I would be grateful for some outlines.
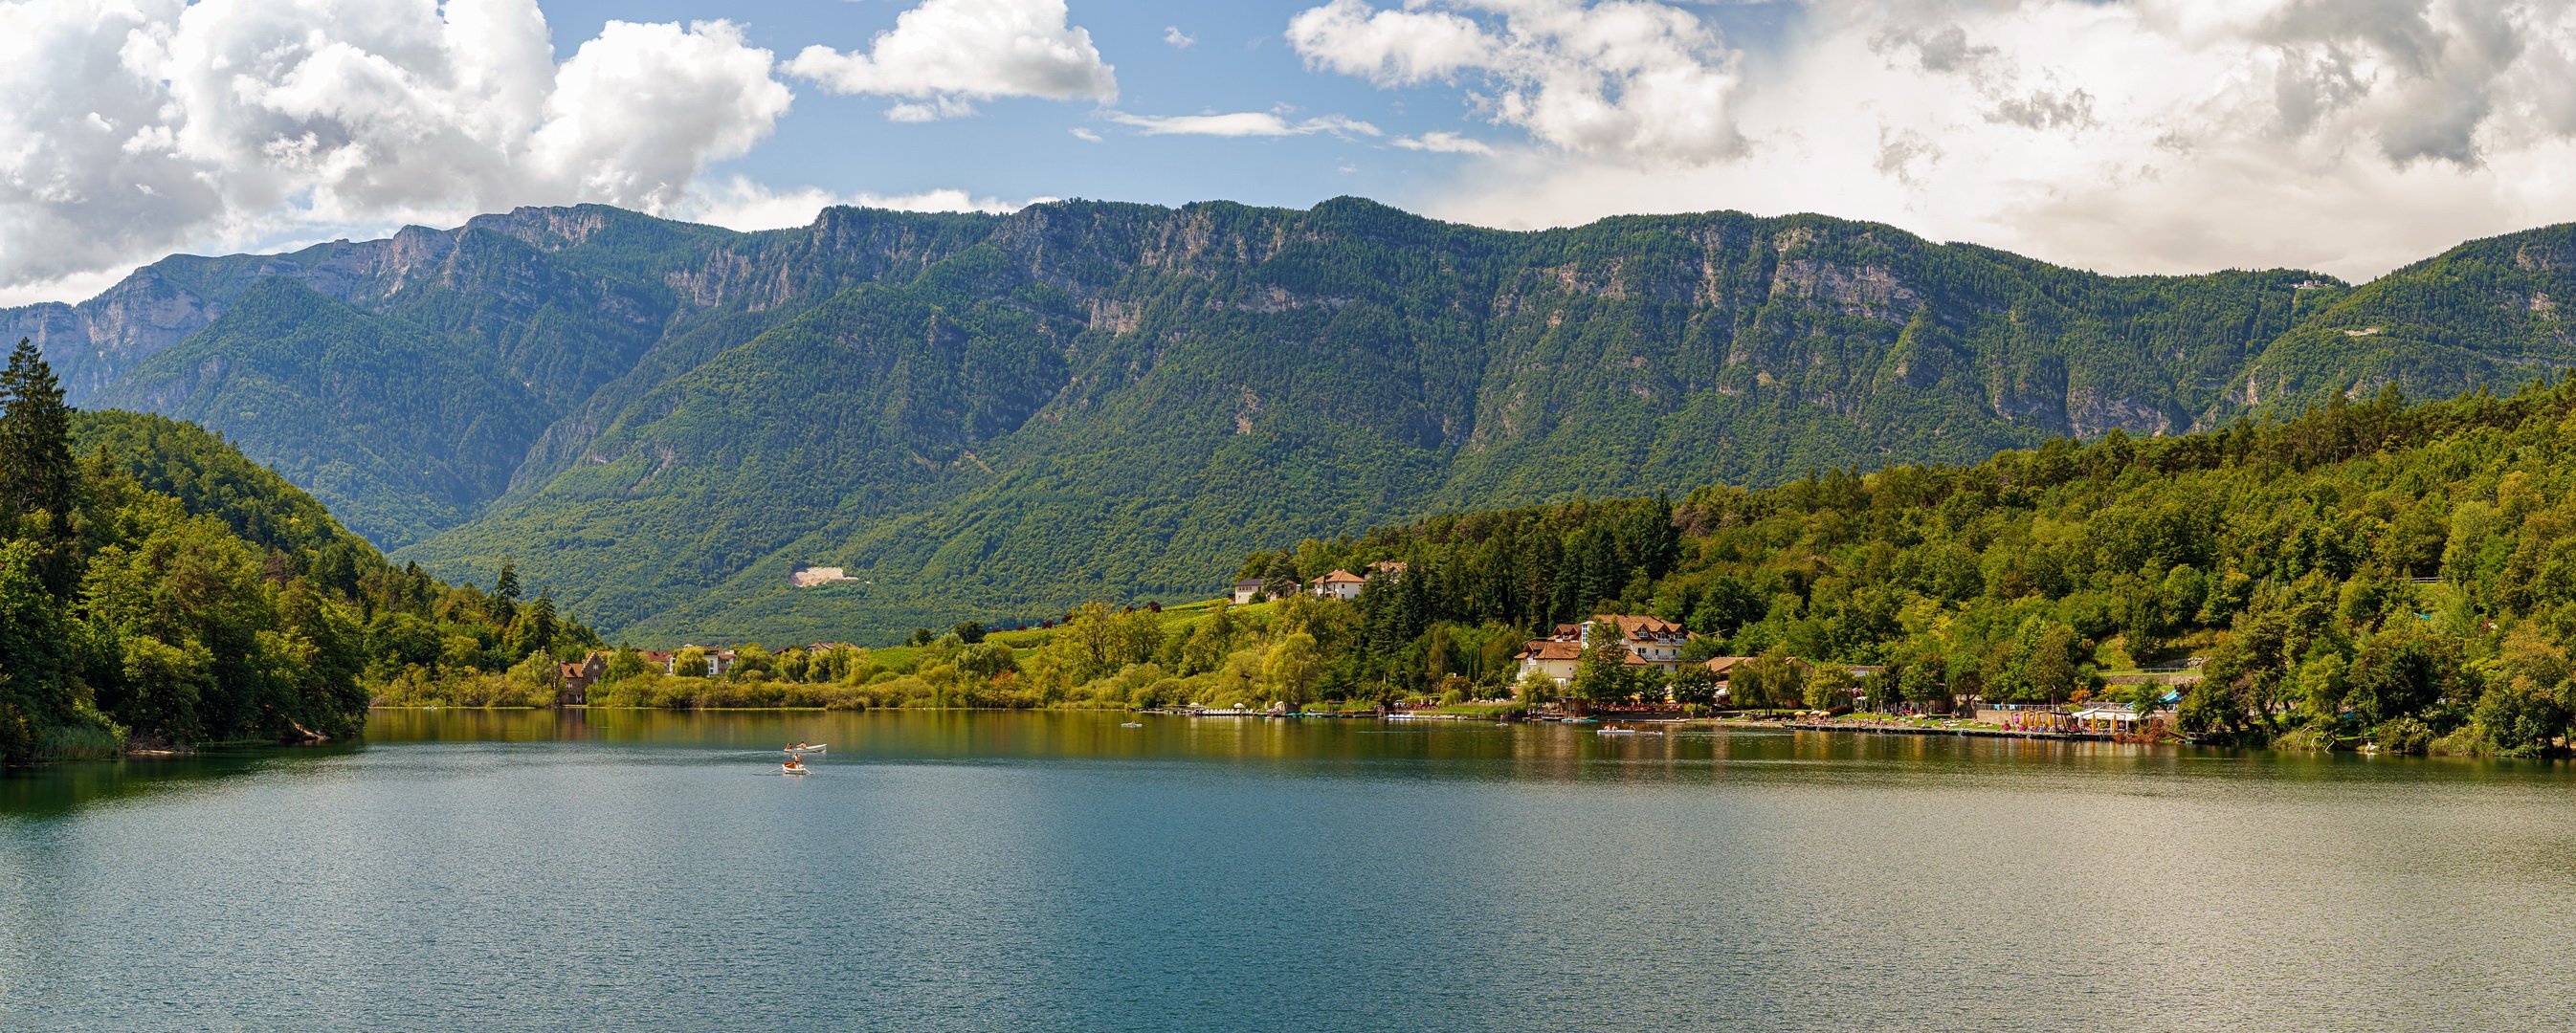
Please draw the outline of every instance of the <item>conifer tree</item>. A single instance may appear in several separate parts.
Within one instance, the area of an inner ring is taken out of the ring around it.
[[[47,552],[36,562],[46,588],[57,597],[68,595],[74,572],[70,554],[71,516],[77,472],[69,445],[69,411],[56,377],[28,338],[20,339],[0,377],[0,536],[14,531],[44,542]],[[40,525],[21,527],[27,516],[43,513]]]

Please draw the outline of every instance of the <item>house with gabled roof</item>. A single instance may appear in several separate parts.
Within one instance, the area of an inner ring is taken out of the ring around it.
[[[1309,581],[1308,586],[1310,594],[1320,597],[1347,600],[1356,599],[1365,585],[1366,579],[1342,569],[1337,569],[1327,574]]]
[[[1529,641],[1515,657],[1520,663],[1520,677],[1539,672],[1563,685],[1571,680],[1587,642],[1586,633],[1593,622],[1618,628],[1620,645],[1625,648],[1628,665],[1649,667],[1666,674],[1681,666],[1683,646],[1696,637],[1679,623],[1651,616],[1597,615],[1591,622],[1558,624],[1549,638]]]

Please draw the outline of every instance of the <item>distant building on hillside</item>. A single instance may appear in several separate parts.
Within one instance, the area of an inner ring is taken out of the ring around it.
[[[1529,641],[1514,658],[1520,661],[1520,678],[1537,672],[1563,685],[1571,680],[1587,642],[1585,635],[1593,622],[1618,628],[1619,644],[1625,647],[1628,665],[1652,667],[1666,675],[1681,665],[1682,646],[1695,637],[1678,623],[1650,616],[1598,615],[1591,622],[1559,624],[1550,638]]]
[[[1235,582],[1231,591],[1231,599],[1234,604],[1241,605],[1251,603],[1257,595],[1264,593],[1264,581],[1256,578]]]
[[[1524,681],[1534,673],[1549,678],[1561,687],[1571,682],[1578,668],[1582,649],[1581,642],[1551,640],[1530,640],[1514,658],[1519,664],[1517,678]]]
[[[1369,576],[1385,575],[1391,578],[1402,577],[1409,567],[1406,563],[1398,561],[1382,561],[1371,562],[1368,567]]]
[[[598,681],[606,669],[607,653],[592,651],[579,663],[561,663],[559,667],[558,706],[587,706],[587,689]]]
[[[1337,569],[1327,574],[1311,580],[1308,584],[1310,593],[1319,597],[1348,600],[1357,598],[1365,584],[1365,579],[1346,570]]]
[[[845,567],[833,566],[829,567],[797,565],[792,568],[790,579],[794,587],[813,587],[831,582],[853,580],[846,572]]]
[[[638,657],[650,668],[659,670],[663,675],[676,675],[678,662],[682,653],[692,649],[701,650],[706,658],[708,677],[720,676],[730,669],[738,658],[736,650],[685,645],[679,650],[638,650]]]

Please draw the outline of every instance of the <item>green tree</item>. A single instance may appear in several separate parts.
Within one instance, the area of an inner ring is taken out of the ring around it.
[[[22,338],[11,354],[4,372],[0,372],[0,518],[14,518],[40,511],[50,516],[49,526],[40,530],[57,538],[63,534],[72,510],[76,470],[69,447],[70,413],[54,374],[29,340]]]
[[[601,681],[606,682],[619,682],[649,673],[653,670],[644,660],[637,650],[622,647],[614,651],[607,663]]]
[[[1312,689],[1323,668],[1315,639],[1310,635],[1298,633],[1287,635],[1271,646],[1261,662],[1262,676],[1274,699],[1299,707],[1310,701]]]
[[[494,619],[506,629],[516,617],[522,590],[515,568],[515,559],[505,557],[492,594]]]
[[[1624,643],[1624,637],[1615,622],[1595,621],[1587,624],[1583,632],[1584,644],[1577,662],[1576,672],[1567,689],[1573,699],[1587,703],[1613,702],[1626,699],[1639,691],[1634,666],[1628,663],[1630,654]]]
[[[1847,665],[1819,664],[1803,688],[1803,702],[1812,710],[1833,710],[1852,706],[1854,701],[1852,691],[1858,684]]]

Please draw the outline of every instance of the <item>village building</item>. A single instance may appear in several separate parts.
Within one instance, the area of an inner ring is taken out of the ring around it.
[[[1308,585],[1311,594],[1319,597],[1346,600],[1357,599],[1365,585],[1365,579],[1346,570],[1336,569],[1328,574],[1311,580]]]
[[[1264,593],[1265,582],[1260,579],[1248,579],[1235,582],[1231,591],[1231,601],[1238,606],[1254,602],[1255,597]]]
[[[1616,627],[1620,635],[1620,642],[1632,656],[1668,672],[1680,665],[1683,645],[1695,637],[1679,623],[1651,616],[1613,615],[1595,615],[1591,622],[1559,624],[1551,640],[1582,642],[1591,624],[1598,623]]]
[[[1376,576],[1383,575],[1391,578],[1402,577],[1409,567],[1406,563],[1398,561],[1376,561],[1368,565],[1368,576]]]
[[[1580,642],[1569,642],[1550,640],[1532,640],[1513,658],[1519,663],[1518,680],[1526,680],[1534,674],[1548,678],[1561,687],[1570,683],[1579,667],[1582,646]]]
[[[640,650],[637,655],[648,668],[658,669],[663,675],[676,675],[678,662],[683,652],[692,649],[703,649],[708,669],[706,673],[708,677],[720,676],[730,669],[738,657],[735,650],[707,648],[688,645],[679,650]]]
[[[828,567],[800,565],[791,568],[790,581],[794,587],[813,587],[832,582],[852,580],[844,567],[834,566]]]
[[[1681,666],[1682,646],[1695,637],[1678,623],[1650,616],[1598,615],[1593,621],[1617,628],[1630,665],[1654,668],[1658,672],[1666,675]],[[1571,682],[1585,646],[1588,623],[1559,624],[1550,638],[1529,641],[1515,657],[1520,663],[1519,678],[1540,674],[1562,685]]]
[[[559,663],[558,706],[587,706],[587,689],[604,675],[607,664],[607,653],[592,650],[580,663]]]

